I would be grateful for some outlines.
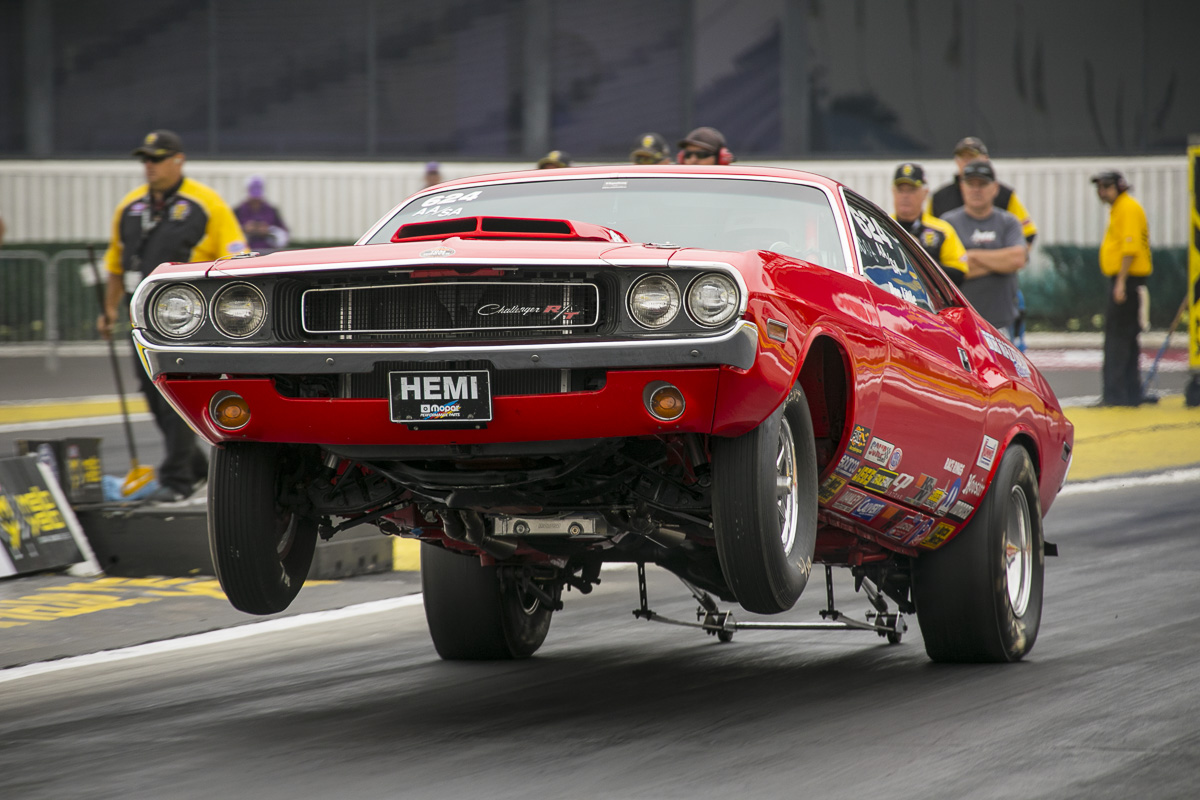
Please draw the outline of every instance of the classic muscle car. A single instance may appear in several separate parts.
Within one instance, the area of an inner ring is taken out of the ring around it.
[[[567,586],[588,592],[607,562],[659,565],[682,579],[701,604],[698,626],[724,640],[752,624],[718,610],[713,596],[759,614],[778,614],[794,606],[816,565],[823,568],[830,601],[823,625],[854,625],[899,642],[905,614],[916,613],[928,655],[936,661],[1014,661],[1033,648],[1041,618],[1045,555],[1042,518],[1067,477],[1073,432],[1047,382],[1019,351],[975,312],[917,243],[879,208],[834,180],[785,168],[668,166],[604,167],[498,174],[443,183],[404,200],[351,246],[160,266],[140,285],[132,301],[135,343],[158,389],[215,448],[208,490],[210,543],[218,578],[234,607],[264,615],[287,608],[306,578],[317,540],[359,523],[421,542],[424,603],[434,647],[444,659],[524,658],[540,648]],[[875,610],[850,623],[832,604],[831,567],[849,568]],[[647,608],[643,582],[641,617],[660,618]]]

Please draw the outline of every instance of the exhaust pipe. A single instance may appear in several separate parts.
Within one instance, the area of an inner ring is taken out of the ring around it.
[[[444,512],[439,512],[445,534],[450,538],[470,545],[479,549],[497,559],[505,559],[512,556],[517,548],[517,543],[502,541],[487,535],[485,523],[481,515],[476,511],[448,509]]]

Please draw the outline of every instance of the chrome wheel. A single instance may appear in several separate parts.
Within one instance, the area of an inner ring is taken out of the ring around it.
[[[1034,553],[1032,543],[1030,509],[1024,490],[1020,485],[1014,485],[1009,496],[1010,510],[1005,528],[1004,543],[1005,570],[1008,596],[1014,614],[1018,617],[1022,617],[1028,608],[1031,592]]]
[[[778,449],[775,462],[776,470],[776,493],[778,514],[781,527],[780,536],[785,556],[790,556],[796,541],[796,512],[798,500],[798,486],[795,445],[790,426],[785,415],[780,422]]]

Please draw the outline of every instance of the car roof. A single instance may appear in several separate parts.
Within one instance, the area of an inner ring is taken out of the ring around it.
[[[440,183],[421,192],[437,192],[456,185],[477,185],[481,183],[539,180],[568,180],[591,177],[711,177],[732,179],[761,178],[807,182],[833,189],[843,186],[840,182],[818,174],[790,168],[735,164],[726,166],[714,165],[699,166],[683,165],[651,165],[613,164],[552,169],[535,169],[475,175]]]

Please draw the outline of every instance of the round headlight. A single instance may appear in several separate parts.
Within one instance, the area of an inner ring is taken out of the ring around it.
[[[641,279],[632,286],[629,295],[629,310],[635,321],[644,327],[656,329],[666,326],[674,320],[680,308],[680,294],[677,286],[671,279],[664,276],[651,275]]]
[[[154,299],[151,316],[155,327],[161,334],[173,338],[182,338],[194,333],[202,325],[205,315],[204,298],[198,290],[188,284],[173,284],[162,289]]]
[[[737,313],[739,306],[738,287],[732,279],[725,275],[717,273],[710,273],[701,276],[693,281],[687,292],[687,310],[694,320],[702,326],[715,327],[727,322]]]
[[[223,288],[214,299],[212,312],[213,322],[220,332],[232,338],[246,338],[258,332],[262,327],[266,317],[266,305],[264,296],[258,288],[250,284],[240,283]]]

